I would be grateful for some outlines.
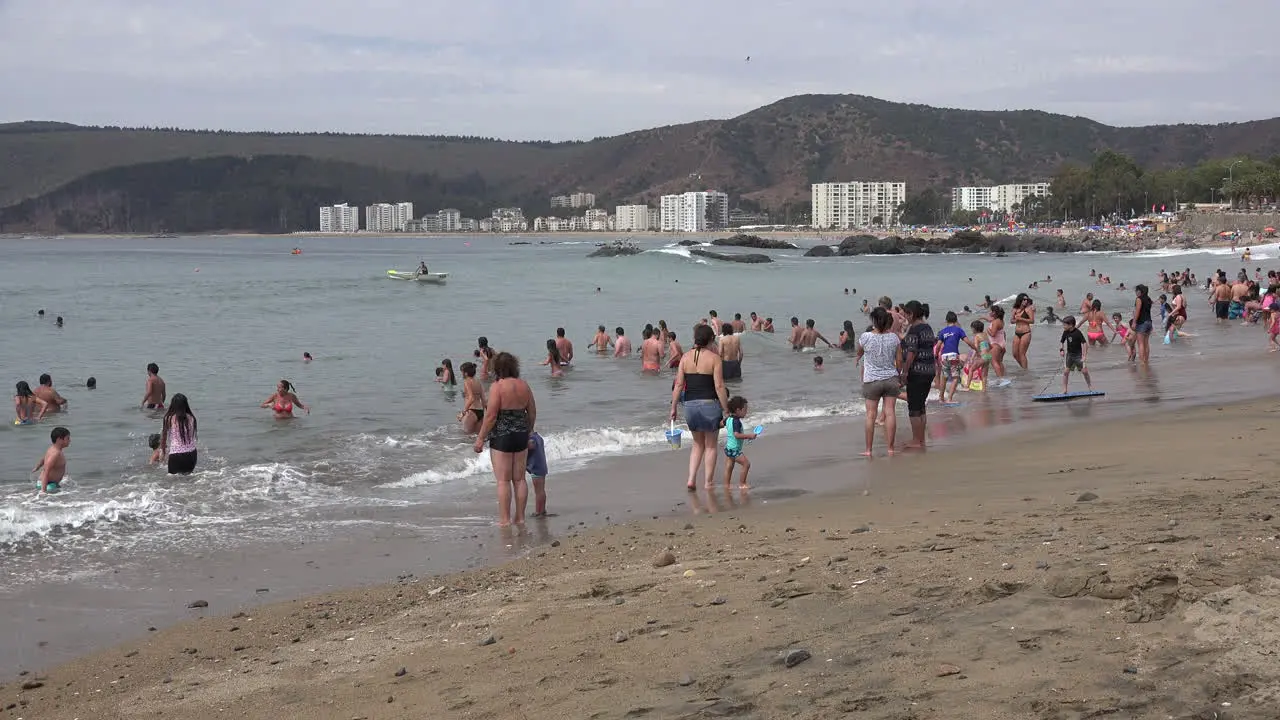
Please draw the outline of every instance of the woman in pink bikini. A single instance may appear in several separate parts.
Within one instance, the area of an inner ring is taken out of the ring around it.
[[[302,409],[309,415],[310,410],[296,395],[295,388],[289,380],[281,379],[278,383],[276,392],[261,404],[262,408],[271,408],[276,419],[287,419],[293,417],[293,410],[295,406]]]
[[[1006,351],[1005,325],[1004,321],[1005,313],[1004,309],[998,305],[993,305],[990,309],[990,315],[988,319],[988,338],[991,344],[991,366],[997,377],[1002,378],[1006,375],[1003,361]]]

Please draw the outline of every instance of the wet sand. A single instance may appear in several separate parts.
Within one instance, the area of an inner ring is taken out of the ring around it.
[[[771,447],[769,465],[786,459],[797,488],[815,476],[849,488],[779,504],[766,487],[745,498],[736,492],[697,496],[701,515],[640,520],[570,534],[500,567],[330,594],[195,620],[0,686],[2,717],[49,718],[527,718],[831,718],[1199,718],[1274,718],[1279,705],[1280,585],[1275,567],[1280,492],[1270,468],[1280,455],[1272,439],[1280,424],[1272,402],[1173,410],[1131,419],[1048,427],[922,456],[848,460],[849,446],[818,432]],[[655,472],[634,474],[635,483],[667,482],[676,453],[651,459]]]

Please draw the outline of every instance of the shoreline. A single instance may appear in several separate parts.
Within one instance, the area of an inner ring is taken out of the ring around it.
[[[846,458],[826,437],[798,438],[787,457],[768,464],[794,465],[787,480],[821,477],[840,485],[848,472],[863,472],[871,495],[856,488],[773,504],[766,490],[754,493],[753,508],[724,508],[691,521],[676,516],[610,525],[557,535],[559,544],[532,549],[532,555],[493,567],[419,580],[398,581],[193,620],[0,687],[0,695],[26,700],[28,717],[115,717],[126,704],[141,718],[180,702],[185,718],[216,716],[223,706],[243,711],[246,717],[295,716],[306,712],[318,718],[401,717],[412,706],[421,715],[466,712],[470,717],[505,717],[502,704],[471,684],[478,671],[515,690],[526,717],[580,717],[587,707],[660,708],[659,717],[701,708],[691,698],[714,696],[748,704],[766,718],[793,711],[792,673],[805,695],[835,713],[837,708],[865,705],[870,717],[890,717],[888,697],[920,697],[936,707],[975,701],[976,689],[993,713],[983,717],[1030,717],[1026,697],[1045,696],[1045,679],[1018,667],[1040,650],[1064,645],[1115,657],[1110,639],[1120,601],[1097,598],[1056,599],[1050,589],[1086,571],[1085,583],[1124,585],[1138,610],[1155,602],[1163,617],[1137,626],[1145,631],[1173,624],[1179,615],[1137,578],[1172,555],[1215,557],[1219,581],[1242,565],[1254,569],[1260,538],[1235,526],[1259,521],[1261,506],[1222,501],[1225,494],[1277,498],[1266,482],[1249,479],[1274,455],[1266,441],[1277,413],[1265,401],[1178,409],[1132,423],[1133,416],[1063,427],[1039,426],[1016,433],[999,464],[987,458],[994,442],[1008,437],[984,433],[986,439],[918,457],[868,462]],[[1057,668],[1079,704],[1116,696],[1108,659],[1105,678],[1095,663],[1067,661]],[[1003,646],[1002,617],[1020,616],[1017,626],[1063,624],[1054,614],[1068,613],[1086,629],[1071,622]],[[1151,695],[1164,681],[1133,658],[1160,648],[1129,648],[1124,660],[1140,667],[1126,692]],[[1214,459],[1207,453],[1182,457],[1191,426],[1197,441],[1248,450]],[[770,664],[774,654],[799,641],[814,657],[790,670]],[[872,693],[848,690],[843,669],[872,670]],[[1209,589],[1176,578],[1177,603],[1195,604]],[[1105,555],[1114,583],[1098,582],[1096,566],[1078,556]],[[678,564],[658,568],[651,561],[671,545]],[[865,658],[863,650],[888,645],[901,654]],[[660,477],[680,454],[667,454],[650,475]],[[1001,714],[1002,699],[1023,706],[1023,713]],[[996,668],[981,655],[999,644]],[[1092,491],[1100,500],[1075,504],[1075,496]],[[495,646],[476,645],[493,632]],[[1105,512],[1108,528],[1090,513]],[[1143,633],[1122,633],[1138,644]],[[1148,448],[1140,459],[1129,448]]]

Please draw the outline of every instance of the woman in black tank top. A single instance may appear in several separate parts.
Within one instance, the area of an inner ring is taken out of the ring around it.
[[[677,404],[683,402],[684,415],[693,443],[686,486],[689,491],[696,490],[696,477],[698,469],[702,466],[705,486],[710,487],[714,480],[718,454],[718,436],[728,402],[723,376],[723,363],[720,357],[708,348],[714,340],[714,332],[709,326],[701,325],[694,329],[694,348],[682,356],[673,388],[670,416],[673,421],[677,418]]]

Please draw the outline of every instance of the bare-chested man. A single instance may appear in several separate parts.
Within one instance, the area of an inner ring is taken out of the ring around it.
[[[803,331],[803,327],[801,326],[798,318],[794,316],[790,318],[791,328],[788,340],[793,350],[797,352],[801,350],[801,342]]]
[[[709,322],[716,336],[720,335],[722,322],[719,318],[716,310],[710,310],[709,314],[710,319]]]
[[[661,370],[662,350],[662,344],[655,331],[646,329],[643,334],[643,340],[641,349],[642,363],[642,370],[647,373],[657,373]]]
[[[753,331],[760,331],[763,329],[764,323],[763,319],[758,316],[756,312],[751,312],[750,315],[751,322],[750,329]]]
[[[819,332],[815,328],[815,321],[812,319],[807,319],[800,338],[800,342],[802,349],[806,349],[815,350],[817,341],[821,340],[830,348],[834,346]]]
[[[66,461],[63,450],[69,446],[71,441],[70,431],[66,428],[60,426],[54,428],[50,434],[52,443],[32,472],[40,472],[38,483],[39,493],[57,493],[65,476],[66,468]]]
[[[624,327],[620,326],[616,328],[616,338],[614,342],[615,351],[614,358],[627,357],[632,353],[632,345],[629,339],[625,335]]]
[[[669,332],[667,336],[668,340],[668,351],[669,355],[668,368],[677,368],[684,351],[678,340],[675,332]]]
[[[725,324],[722,329],[722,336],[719,343],[719,350],[722,360],[723,379],[727,381],[742,378],[741,365],[743,355],[740,343],[740,337],[735,333],[735,329],[732,324]]]
[[[67,402],[53,387],[51,376],[47,373],[41,375],[39,379],[39,386],[34,390],[33,395],[47,403],[46,413],[51,413],[58,412],[65,409]]]
[[[567,339],[565,329],[562,327],[556,329],[556,333],[555,344],[561,357],[562,365],[567,365],[571,363],[573,359],[573,345],[571,341]]]
[[[1217,319],[1217,323],[1221,324],[1227,321],[1229,317],[1232,294],[1232,287],[1227,283],[1225,272],[1220,271],[1213,281],[1214,312]]]
[[[766,317],[764,321],[762,328],[762,332],[770,333],[774,333],[775,329],[773,323],[773,319],[770,317]]]
[[[165,383],[158,374],[159,370],[158,366],[155,362],[147,364],[147,379],[141,406],[149,410],[163,410],[167,396]]]
[[[1231,288],[1231,303],[1229,307],[1229,317],[1233,314],[1242,319],[1247,321],[1247,316],[1245,308],[1246,297],[1249,295],[1250,290],[1247,278],[1247,272],[1242,270],[1237,279]]]
[[[592,342],[588,347],[589,349],[594,348],[597,353],[602,355],[608,352],[608,350],[613,344],[612,340],[608,334],[604,325],[599,325],[596,333],[593,338]]]
[[[744,322],[740,313],[735,313],[734,318],[731,324],[736,334],[739,334],[745,332],[746,327]]]

